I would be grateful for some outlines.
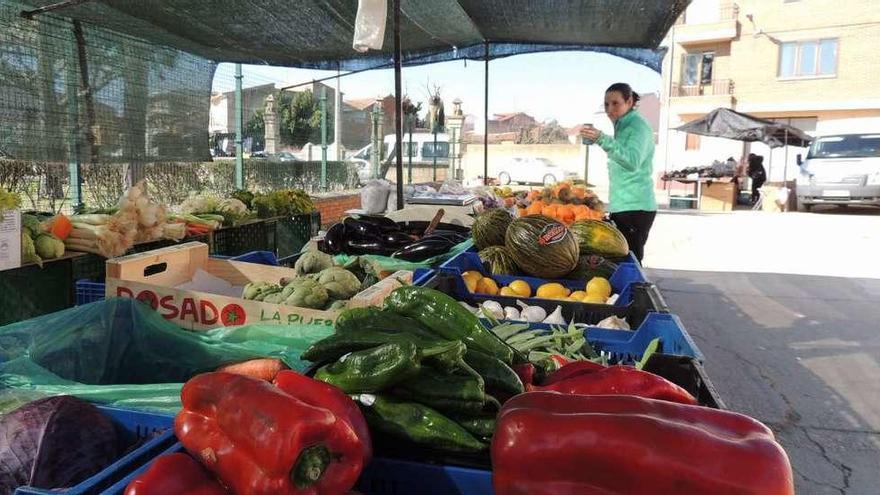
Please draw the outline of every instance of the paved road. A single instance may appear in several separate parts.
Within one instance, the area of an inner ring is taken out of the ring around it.
[[[880,278],[849,278],[772,272],[796,271],[851,274],[861,272],[872,277],[880,270],[878,250],[865,259],[880,232],[875,229],[878,216],[796,214],[792,216],[749,214],[709,217],[660,214],[657,225],[666,231],[657,235],[659,242],[649,244],[646,259],[647,272],[658,284],[670,307],[679,315],[705,355],[709,375],[730,408],[762,420],[774,430],[790,456],[795,472],[798,494],[844,494],[875,495],[880,493]],[[725,252],[748,254],[749,243],[736,235],[718,239],[723,232],[742,227],[744,222],[764,231],[775,228],[779,243],[772,249],[764,249],[762,260],[735,259],[728,261],[706,252],[701,256],[696,248],[724,244]],[[825,254],[825,267],[803,266],[789,257],[804,241],[802,228],[835,229],[839,246],[848,246],[847,250],[827,251],[828,240],[817,234],[813,247],[805,248],[812,255]],[[655,268],[663,263],[677,268],[700,265],[701,271]]]

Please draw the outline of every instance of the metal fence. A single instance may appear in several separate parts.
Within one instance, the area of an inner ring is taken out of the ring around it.
[[[142,167],[143,177],[147,180],[151,196],[168,205],[178,204],[193,194],[227,195],[235,190],[234,179],[235,163],[231,160],[220,160],[212,162],[180,163],[151,163]],[[0,159],[0,186],[21,194],[24,208],[42,211],[71,213],[73,209],[72,195],[70,185],[69,165],[65,163]],[[278,189],[296,188],[311,193],[321,192],[321,162],[278,162],[261,159],[251,159],[244,162],[245,187],[252,192],[265,192]],[[128,164],[82,164],[80,173],[83,205],[88,208],[108,208],[116,205],[125,188]],[[329,161],[327,165],[327,190],[334,191],[356,188],[359,183],[357,169],[348,162]]]

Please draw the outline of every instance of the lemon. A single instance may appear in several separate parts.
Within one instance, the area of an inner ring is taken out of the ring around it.
[[[602,298],[604,302],[612,293],[612,287],[607,279],[600,277],[594,277],[586,284],[586,290],[587,294]]]
[[[480,279],[477,283],[476,292],[483,294],[492,295],[497,295],[499,291],[498,284],[492,279],[487,277]]]
[[[590,294],[583,298],[582,302],[586,303],[599,304],[605,304],[606,298],[600,296],[595,294]]]
[[[540,286],[536,292],[536,297],[547,299],[562,299],[568,297],[571,291],[559,283],[547,283]]]
[[[483,275],[478,271],[473,270],[471,271],[467,271],[462,274],[462,277],[466,279],[471,278],[477,281],[483,278]]]
[[[528,283],[522,280],[515,280],[509,284],[509,288],[516,293],[519,297],[531,297],[531,288]]]
[[[583,291],[573,291],[569,296],[570,299],[574,300],[581,301],[588,295],[587,292]]]
[[[477,288],[478,280],[477,280],[472,277],[462,277],[467,288],[469,292],[473,293],[476,292]]]
[[[508,286],[504,287],[502,287],[499,292],[499,295],[503,296],[514,297],[521,297],[518,293]]]

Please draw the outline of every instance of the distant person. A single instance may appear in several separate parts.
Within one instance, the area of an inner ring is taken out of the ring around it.
[[[657,208],[652,177],[654,148],[654,137],[652,127],[636,109],[640,97],[627,83],[615,83],[606,90],[604,98],[605,112],[614,125],[614,136],[608,136],[592,126],[585,126],[580,132],[580,136],[587,139],[587,144],[597,144],[608,154],[608,168],[610,187],[609,210],[611,219],[626,238],[631,250],[641,263],[644,253],[644,247],[655,218]]]
[[[763,165],[763,156],[752,154],[749,155],[747,174],[751,179],[752,183],[751,192],[751,200],[752,204],[756,204],[760,196],[759,190],[767,180],[766,171]]]

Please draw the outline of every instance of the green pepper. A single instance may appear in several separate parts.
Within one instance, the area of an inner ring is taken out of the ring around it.
[[[418,348],[413,342],[401,340],[389,343],[370,349],[350,353],[343,356],[337,361],[321,368],[315,373],[315,378],[335,386],[348,393],[375,392],[396,384],[409,378],[418,373],[420,369],[420,356]]]
[[[396,437],[406,439],[418,444],[449,451],[478,452],[486,449],[487,445],[477,439],[463,427],[439,412],[421,404],[407,402],[379,395],[361,394],[356,397],[370,427]]]
[[[468,431],[475,436],[482,439],[491,438],[494,433],[496,424],[496,416],[494,415],[479,415],[475,416],[457,415],[452,415],[451,418]]]
[[[524,388],[523,383],[517,374],[505,363],[494,357],[479,351],[472,349],[468,349],[464,357],[464,361],[478,373],[485,381],[486,388],[515,394],[524,393]]]
[[[376,331],[388,333],[396,333],[409,334],[424,340],[439,340],[439,336],[415,319],[375,307],[366,308],[350,308],[342,311],[335,322],[335,331],[340,334],[359,333],[366,331]]]
[[[404,286],[393,291],[385,300],[385,308],[405,316],[413,318],[438,335],[448,340],[461,340],[470,348],[477,349],[497,358],[508,364],[513,363],[514,353],[513,349],[484,327],[477,317],[449,296],[439,291],[422,287]]]
[[[425,360],[425,364],[450,373],[462,369],[467,366],[464,360],[467,349],[466,345],[460,341],[449,341],[454,344],[445,352],[439,353],[429,357]]]
[[[435,339],[429,342],[412,335],[366,329],[360,332],[336,333],[314,343],[302,354],[301,358],[316,363],[329,360],[337,359],[347,353],[376,347],[388,343],[405,341],[410,342],[421,348],[442,341]]]
[[[459,372],[454,374],[446,373],[426,367],[422,368],[418,374],[400,384],[392,391],[395,395],[427,405],[441,411],[475,414],[483,410],[487,399],[485,393],[484,382],[482,378],[466,364],[462,363],[463,368]]]

